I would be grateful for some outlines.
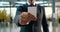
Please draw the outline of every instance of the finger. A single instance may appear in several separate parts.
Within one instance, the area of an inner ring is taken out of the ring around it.
[[[29,16],[31,20],[36,21],[37,19],[38,18],[33,15],[29,13]]]

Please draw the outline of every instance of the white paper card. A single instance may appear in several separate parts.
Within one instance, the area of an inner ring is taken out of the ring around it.
[[[35,16],[36,18],[37,14],[37,7],[28,7],[28,12]]]

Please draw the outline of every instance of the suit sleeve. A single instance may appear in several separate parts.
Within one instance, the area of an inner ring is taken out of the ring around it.
[[[34,24],[34,32],[41,32],[41,24],[43,15],[43,11],[41,6],[39,4],[37,7],[37,20]]]
[[[16,14],[14,19],[14,23],[18,26],[19,26],[18,22],[19,20],[19,16],[23,10],[22,9],[20,5],[17,9]]]
[[[43,13],[42,23],[43,29],[44,32],[49,32],[48,27],[47,21],[46,18],[45,11],[44,7],[42,7]]]
[[[25,7],[23,6],[21,6],[17,8],[16,14],[14,19],[14,23],[18,26],[29,26],[27,25],[21,25],[19,22],[19,16],[22,12],[26,12],[24,10]]]

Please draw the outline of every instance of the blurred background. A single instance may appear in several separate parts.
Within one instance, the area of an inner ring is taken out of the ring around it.
[[[22,6],[22,5],[27,3],[27,0],[0,0],[0,32],[19,32],[20,31],[20,27],[17,26],[14,22],[14,17],[15,17],[16,11],[18,6]],[[60,0],[56,0],[54,1],[54,0],[37,0],[35,1],[36,4],[40,4],[41,6],[44,6],[45,9],[46,19],[47,19],[47,22],[49,27],[49,32],[53,32],[54,30],[55,32],[59,32],[60,31]],[[42,27],[41,27],[42,32],[43,32]],[[53,4],[55,4],[54,6]],[[56,9],[54,10],[54,9]],[[54,2],[55,2],[55,3]],[[54,7],[55,6],[55,7]],[[11,23],[12,23],[12,24]]]

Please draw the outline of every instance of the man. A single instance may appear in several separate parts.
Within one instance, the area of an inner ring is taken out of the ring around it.
[[[28,0],[29,2],[29,4],[26,4],[22,6],[19,6],[17,9],[16,15],[14,21],[17,25],[21,27],[21,31],[19,32],[41,32],[41,23],[42,23],[43,28],[44,32],[50,32],[48,30],[48,26],[46,21],[45,12],[44,8],[43,7],[39,5],[35,5],[34,2],[36,0]],[[34,7],[34,6],[38,7],[37,12],[37,17],[36,17],[33,15],[27,12],[28,11],[28,7]],[[29,22],[29,24],[25,24],[28,22]],[[42,16],[43,16],[43,17],[42,18]],[[20,18],[20,19],[19,20],[19,18]],[[42,21],[43,22],[41,22],[41,21]]]

